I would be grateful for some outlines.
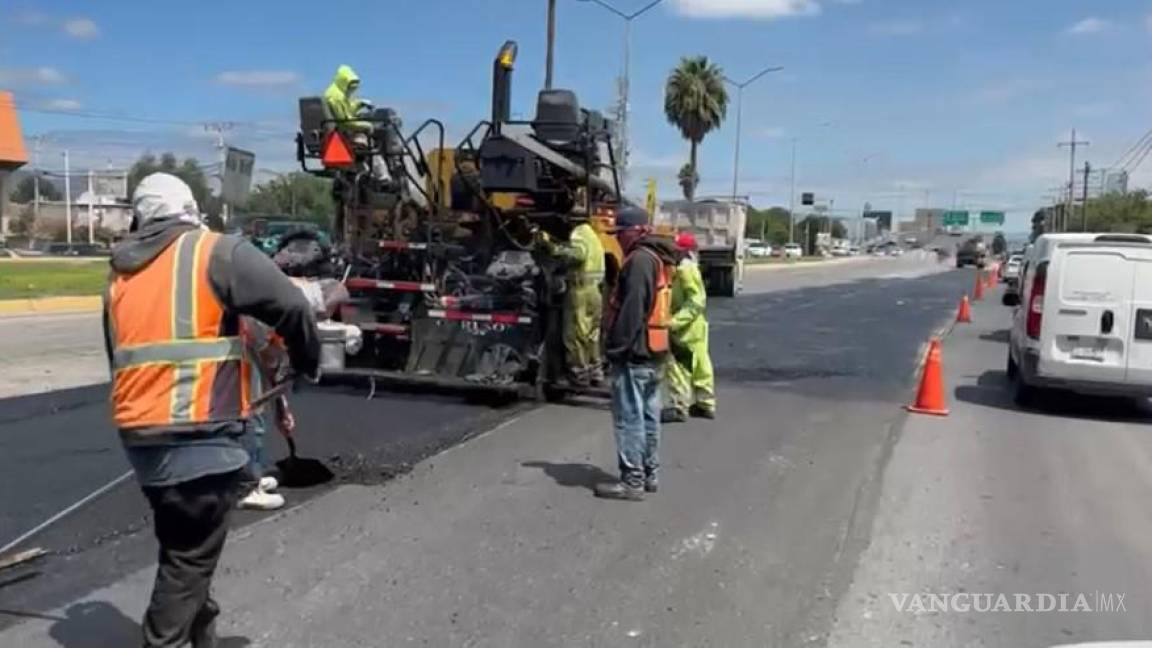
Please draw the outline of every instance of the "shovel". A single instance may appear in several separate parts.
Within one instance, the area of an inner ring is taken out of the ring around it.
[[[320,460],[312,458],[302,458],[298,456],[296,443],[292,430],[288,429],[281,425],[277,425],[289,448],[289,456],[276,462],[276,466],[280,474],[279,484],[289,488],[306,488],[326,483],[334,478],[334,473],[323,464]],[[279,395],[288,388],[287,381],[269,391],[265,396]]]

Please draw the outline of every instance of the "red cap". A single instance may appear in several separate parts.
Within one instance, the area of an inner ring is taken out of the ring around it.
[[[685,231],[680,233],[676,236],[675,243],[678,248],[685,251],[693,251],[697,250],[697,242],[693,233]]]

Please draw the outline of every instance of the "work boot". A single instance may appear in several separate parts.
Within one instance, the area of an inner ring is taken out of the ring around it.
[[[239,501],[238,507],[243,509],[260,510],[267,511],[276,510],[284,506],[285,502],[284,498],[280,495],[267,492],[258,487],[247,493],[249,494]]]
[[[712,420],[716,419],[716,414],[715,409],[705,407],[698,405],[692,405],[689,409],[689,415],[696,418],[702,418]]]
[[[217,648],[219,641],[216,629],[216,619],[220,611],[218,606],[210,597],[205,605],[197,615],[192,624],[189,637],[192,648]]]
[[[656,477],[652,476],[646,478],[644,484],[644,491],[647,493],[654,493],[658,492],[658,481]]]
[[[688,421],[689,417],[688,414],[683,411],[676,408],[664,408],[661,412],[661,423],[682,423]]]
[[[596,497],[607,499],[623,500],[628,501],[642,501],[644,498],[644,490],[643,486],[636,486],[630,485],[624,482],[619,481],[617,482],[596,484],[594,491]]]

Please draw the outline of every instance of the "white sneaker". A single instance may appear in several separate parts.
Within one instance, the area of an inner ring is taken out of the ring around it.
[[[252,491],[239,502],[239,508],[245,509],[262,510],[269,511],[281,508],[285,503],[284,498],[280,495],[266,492],[258,487]]]
[[[267,493],[274,493],[278,488],[279,484],[276,478],[271,476],[264,476],[259,481],[258,488]]]

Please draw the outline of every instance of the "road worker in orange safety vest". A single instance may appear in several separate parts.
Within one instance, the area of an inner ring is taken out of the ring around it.
[[[637,207],[626,206],[618,211],[616,218],[617,237],[626,255],[609,306],[606,328],[605,353],[611,367],[611,404],[620,474],[620,482],[596,485],[595,495],[609,499],[642,500],[646,493],[656,493],[658,485],[660,433],[661,387],[665,360],[670,348],[671,282],[677,255],[673,240],[654,235],[647,212]]]
[[[253,480],[246,468],[249,458],[241,443],[251,411],[250,377],[254,367],[246,360],[240,333],[240,318],[247,315],[267,324],[285,341],[293,370],[300,375],[317,378],[320,346],[314,315],[302,292],[261,252],[244,240],[207,231],[189,186],[175,176],[158,172],[144,178],[132,193],[134,215],[130,234],[113,249],[104,312],[104,334],[112,375],[111,400],[113,418],[128,457],[153,512],[154,530],[161,550],[154,588],[143,622],[143,646],[215,646],[215,619],[220,611],[210,594],[211,581],[227,535],[229,513],[240,495],[250,490]]]

